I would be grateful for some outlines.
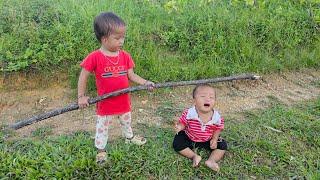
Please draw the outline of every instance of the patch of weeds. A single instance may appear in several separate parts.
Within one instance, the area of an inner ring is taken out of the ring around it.
[[[320,97],[318,97],[318,98],[314,104],[309,104],[308,103],[307,108],[303,108],[306,109],[307,113],[311,114],[312,115],[317,119],[320,120]],[[302,104],[300,107],[303,106]]]
[[[312,81],[311,81],[310,85],[311,83],[311,85],[319,88],[320,86],[320,80],[314,80]]]
[[[52,127],[50,126],[46,126],[48,127],[42,127],[38,128],[34,131],[32,132],[32,136],[35,137],[42,137],[47,136],[51,134],[52,134]]]
[[[243,113],[246,118],[255,119],[253,118],[258,118],[259,116],[259,112],[253,111],[247,111],[243,112]]]
[[[279,105],[283,104],[280,100],[280,99],[275,96],[271,95],[268,95],[267,98],[269,101],[269,102],[272,106],[275,105]]]
[[[73,136],[87,137],[91,137],[92,135],[90,132],[82,130],[79,130],[73,133],[75,135]]]
[[[177,107],[177,105],[170,101],[164,101],[157,109],[156,114],[163,118],[164,122],[169,123],[167,124],[172,124],[174,121],[173,117],[178,114],[183,112],[183,108],[181,108]]]
[[[0,143],[3,143],[5,139],[9,138],[10,137],[14,136],[15,131],[7,126],[5,125],[0,125]]]
[[[114,150],[113,150],[109,152],[109,154],[110,158],[114,161],[119,161],[123,160],[125,152],[120,150],[116,150],[118,149]]]
[[[23,139],[23,141],[19,141],[13,140],[6,141],[7,148],[6,151],[10,153],[21,153],[19,152],[25,153],[30,152],[34,147],[35,143],[36,142],[28,138],[27,139]]]

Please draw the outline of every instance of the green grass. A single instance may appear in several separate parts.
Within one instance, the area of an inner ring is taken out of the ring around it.
[[[111,0],[107,1],[63,0],[0,0],[0,34],[0,71],[8,73],[16,71],[38,71],[49,72],[67,69],[70,73],[70,80],[75,88],[78,79],[76,75],[79,71],[79,63],[90,52],[100,47],[95,39],[92,27],[92,23],[95,16],[102,11],[113,11],[124,19],[128,25],[125,45],[124,49],[131,53],[136,65],[135,71],[143,77],[158,82],[196,79],[220,76],[246,72],[253,72],[266,73],[285,70],[293,70],[303,68],[319,68],[320,49],[319,28],[320,21],[319,0],[297,1],[275,0],[260,0],[257,5],[253,5],[250,0],[194,0],[190,1],[172,0],[163,0],[159,1],[151,0],[125,1]]]
[[[52,127],[48,126],[46,127],[41,127],[33,131],[32,134],[33,137],[40,137],[47,136],[51,134],[52,134]]]
[[[0,152],[0,177],[4,179],[37,179],[41,178],[90,179],[170,179],[245,179],[253,178],[262,179],[287,179],[291,178],[304,179],[320,179],[320,162],[319,158],[320,146],[320,98],[310,102],[304,102],[293,107],[289,107],[276,103],[269,109],[257,111],[244,112],[247,120],[241,121],[226,118],[225,129],[223,136],[229,142],[229,149],[224,159],[221,163],[221,173],[212,172],[202,164],[198,169],[191,168],[191,161],[182,157],[173,151],[171,145],[174,134],[173,130],[156,127],[151,127],[141,124],[136,127],[148,137],[148,143],[142,147],[124,144],[122,138],[108,144],[108,162],[101,166],[94,163],[96,151],[90,134],[86,132],[79,132],[68,136],[48,137],[44,134],[42,139],[5,140],[1,137]],[[208,151],[198,151],[204,159],[208,157]],[[283,132],[276,132],[264,127],[268,126]]]
[[[156,114],[162,118],[167,124],[174,124],[174,116],[178,114],[184,110],[185,109],[181,107],[177,107],[173,102],[167,100],[163,102],[159,105],[159,106],[156,111]]]

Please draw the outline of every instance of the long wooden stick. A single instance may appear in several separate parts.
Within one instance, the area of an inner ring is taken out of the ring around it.
[[[257,76],[250,74],[242,74],[244,75],[240,75],[210,79],[196,80],[190,81],[170,82],[155,84],[155,88],[173,87],[180,86],[193,85],[207,83],[214,83],[226,81],[240,80],[245,79],[249,79],[254,80],[259,78],[259,76]],[[10,126],[9,127],[16,130],[29,125],[49,118],[55,116],[62,114],[66,112],[75,110],[79,109],[77,102],[73,102],[75,103],[70,104],[63,108],[56,109],[42,114],[36,115],[30,118],[19,121],[16,123]],[[89,104],[93,104],[105,99],[111,97],[117,96],[121,94],[148,89],[148,87],[146,86],[141,85],[139,86],[132,87],[124,89],[123,89],[99,96],[92,98],[89,99]]]

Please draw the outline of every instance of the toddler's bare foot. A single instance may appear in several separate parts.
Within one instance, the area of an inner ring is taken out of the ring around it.
[[[215,162],[210,160],[206,160],[208,161],[205,161],[206,166],[207,166],[214,171],[219,172],[220,168],[218,164],[218,163]]]
[[[202,159],[201,156],[195,154],[193,158],[193,167],[198,167],[201,160]]]

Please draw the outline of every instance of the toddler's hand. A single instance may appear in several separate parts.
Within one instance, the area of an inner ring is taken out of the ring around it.
[[[88,103],[89,97],[87,96],[82,96],[78,98],[78,102],[79,108],[84,108],[88,106],[89,106],[89,101]]]
[[[149,91],[152,91],[154,88],[155,84],[151,81],[147,81],[143,84],[146,86],[147,86]]]

